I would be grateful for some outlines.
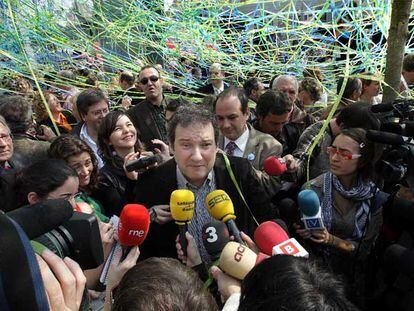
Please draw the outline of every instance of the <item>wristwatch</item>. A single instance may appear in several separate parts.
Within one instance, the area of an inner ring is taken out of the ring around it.
[[[151,223],[154,222],[157,216],[155,209],[152,206],[149,210],[150,220]]]

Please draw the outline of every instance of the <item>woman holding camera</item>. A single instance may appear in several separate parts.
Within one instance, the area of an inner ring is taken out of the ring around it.
[[[95,194],[97,199],[105,205],[106,209],[106,216],[119,215],[123,207],[127,203],[125,196],[131,182],[126,175],[124,169],[124,162],[140,157],[151,156],[152,152],[146,152],[137,136],[137,131],[129,117],[123,111],[119,110],[108,113],[105,117],[99,129],[98,138],[98,146],[105,164],[101,169],[98,189]],[[154,140],[154,143],[160,144],[160,148],[159,152],[169,156],[168,146],[158,140]]]
[[[109,218],[104,215],[104,209],[100,202],[92,198],[93,192],[97,189],[98,183],[98,163],[95,155],[91,148],[83,141],[75,136],[67,135],[61,135],[53,141],[48,151],[49,157],[63,160],[78,173],[79,181],[79,192],[76,198],[76,202],[84,202],[90,205],[95,213],[101,221],[108,222]]]

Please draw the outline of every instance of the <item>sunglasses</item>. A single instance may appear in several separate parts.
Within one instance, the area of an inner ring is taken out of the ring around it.
[[[151,82],[156,82],[160,79],[158,78],[160,77],[153,75],[148,78],[146,77],[141,79],[140,82],[141,84],[146,85],[150,79]]]
[[[361,154],[352,154],[351,152],[343,150],[341,150],[335,147],[334,147],[331,146],[326,148],[326,151],[331,157],[335,155],[335,154],[341,157],[342,159],[349,160],[357,159],[357,158],[361,157]]]

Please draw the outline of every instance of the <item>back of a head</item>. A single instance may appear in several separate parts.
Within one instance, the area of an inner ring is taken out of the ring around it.
[[[132,72],[128,71],[124,71],[120,74],[119,79],[120,82],[124,81],[129,85],[133,85],[135,82],[135,76]]]
[[[403,71],[408,72],[414,72],[414,53],[410,53],[405,56],[403,62]]]
[[[358,90],[358,89],[362,87],[362,83],[359,78],[354,77],[350,77],[346,80],[346,84],[342,95],[342,98],[347,99],[351,99],[354,92]],[[340,77],[338,80],[337,85],[337,95],[339,95],[342,88],[343,84],[345,81],[344,77]]]
[[[362,128],[366,130],[380,130],[380,122],[378,118],[371,112],[371,106],[366,103],[362,102],[358,102],[346,107],[341,110],[336,119],[338,125],[344,128]]]
[[[198,310],[203,311],[218,310],[216,303],[211,295],[204,287],[196,272],[185,266],[175,259],[169,258],[157,258],[153,257],[138,263],[128,271],[121,281],[115,294],[114,299],[113,311],[125,311],[129,310],[134,311],[187,311]]]
[[[249,96],[250,96],[253,90],[257,90],[259,87],[260,79],[256,77],[252,77],[245,81],[245,82],[243,85],[243,87],[248,97]]]
[[[293,104],[285,93],[277,91],[272,90],[268,90],[260,96],[257,104],[256,109],[257,114],[264,117],[268,115],[269,113],[277,115],[282,115],[287,113],[291,111]]]
[[[24,97],[20,96],[6,96],[0,99],[0,113],[5,119],[9,126],[12,133],[15,134],[25,133],[31,124],[32,116],[32,110],[28,101]]]
[[[345,292],[343,284],[330,273],[317,266],[316,263],[304,258],[282,255],[277,255],[269,258],[263,261],[249,272],[242,283],[239,311],[271,310],[296,311],[305,311],[339,310],[343,311],[352,310],[358,310],[355,306],[345,298]]]

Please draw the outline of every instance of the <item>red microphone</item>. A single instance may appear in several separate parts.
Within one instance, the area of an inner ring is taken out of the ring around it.
[[[282,158],[277,158],[273,156],[269,156],[271,157],[266,158],[264,162],[264,171],[270,176],[279,176],[285,173],[287,169],[285,160]]]
[[[121,213],[119,222],[118,227],[118,238],[123,250],[121,261],[125,259],[129,251],[132,247],[141,245],[144,241],[147,235],[149,230],[150,220],[150,216],[148,211],[146,207],[142,205],[138,204],[127,204],[123,209]]]
[[[263,223],[255,230],[254,235],[254,239],[256,244],[263,253],[270,256],[280,254],[290,255],[299,257],[303,257],[307,258],[309,255],[307,251],[293,238],[289,238],[288,234],[286,232],[280,225],[272,221],[268,221]]]
[[[270,256],[272,255],[272,250],[274,246],[279,244],[289,239],[289,237],[285,230],[278,224],[272,221],[267,221],[260,224],[254,233],[254,240],[256,244],[263,253]]]

